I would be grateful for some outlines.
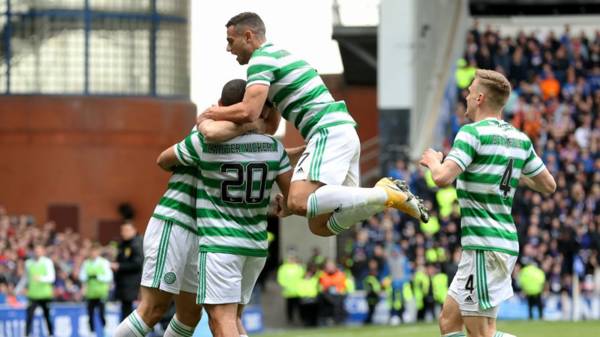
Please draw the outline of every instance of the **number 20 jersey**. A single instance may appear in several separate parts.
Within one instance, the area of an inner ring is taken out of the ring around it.
[[[461,213],[461,243],[464,250],[493,250],[517,256],[519,251],[518,235],[511,213],[514,194],[522,174],[528,177],[534,177],[545,169],[544,163],[537,155],[529,138],[507,122],[492,118],[488,118],[475,123],[464,125],[456,136],[451,150],[446,159],[454,161],[463,171],[458,177],[456,186]]]
[[[196,216],[200,241],[200,252],[226,253],[249,256],[266,257],[268,245],[267,238],[267,215],[270,199],[271,189],[277,176],[291,170],[289,160],[282,144],[271,136],[251,133],[240,136],[223,143],[207,143],[201,133],[195,132],[174,147],[178,159],[183,165],[199,167],[196,209]]]

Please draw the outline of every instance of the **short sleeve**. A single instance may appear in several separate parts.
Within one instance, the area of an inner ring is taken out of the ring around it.
[[[521,173],[527,177],[534,177],[539,174],[545,169],[545,165],[541,159],[536,153],[532,145],[531,147],[530,145],[529,154],[525,162]]]
[[[203,137],[200,133],[196,131],[187,136],[184,140],[180,142],[175,145],[175,154],[178,160],[182,165],[187,166],[195,166],[199,165],[200,160],[200,156],[204,143]]]
[[[251,57],[247,71],[247,82],[246,87],[256,84],[260,84],[268,86],[274,81],[275,77],[275,71],[277,68],[277,59],[263,52],[258,51]]]
[[[451,150],[445,159],[454,161],[464,172],[475,157],[480,146],[479,134],[473,125],[464,125],[459,131],[455,139]]]

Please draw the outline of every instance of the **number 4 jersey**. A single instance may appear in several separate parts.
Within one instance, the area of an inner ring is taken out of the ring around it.
[[[510,124],[496,119],[483,119],[485,120],[463,126],[457,135],[452,148],[446,159],[454,161],[463,171],[457,179],[457,193],[461,211],[461,243],[464,250],[491,250],[518,256],[519,247],[517,231],[511,213],[514,194],[521,174],[531,178],[542,172],[545,167],[542,161],[536,154],[529,138]]]
[[[267,218],[271,189],[277,177],[291,169],[289,160],[282,144],[271,136],[259,134],[246,134],[223,143],[207,143],[201,133],[195,132],[174,147],[178,159],[183,165],[199,167],[196,209],[196,215],[200,238],[200,252],[226,253],[240,255],[266,257],[268,245],[267,240]]]

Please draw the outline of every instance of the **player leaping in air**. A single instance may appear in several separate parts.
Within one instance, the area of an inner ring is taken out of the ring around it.
[[[294,124],[304,138],[307,145],[294,170],[287,205],[292,213],[308,217],[310,231],[319,236],[334,236],[387,207],[392,207],[426,222],[429,216],[421,201],[410,192],[404,182],[383,178],[372,188],[359,188],[359,172],[360,142],[355,129],[356,124],[343,101],[335,101],[315,69],[306,62],[266,41],[264,22],[257,14],[246,12],[235,16],[227,22],[227,51],[237,56],[237,60],[241,65],[248,64],[246,93],[242,102],[226,107],[209,107],[199,119],[227,120],[239,123],[251,122],[259,118],[264,102],[269,99],[286,120]]]

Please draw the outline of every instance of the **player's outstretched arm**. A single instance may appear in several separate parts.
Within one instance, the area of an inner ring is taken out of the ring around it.
[[[232,121],[239,124],[256,121],[260,117],[263,106],[268,96],[268,86],[261,84],[255,84],[248,87],[245,92],[242,102],[227,106],[212,106],[207,109],[203,113],[207,119]]]
[[[548,170],[544,169],[543,171],[535,176],[530,178],[523,175],[521,179],[527,186],[536,191],[545,194],[550,194],[555,192],[556,188],[556,184],[555,180]]]
[[[175,166],[179,165],[179,162],[176,156],[175,151],[175,146],[171,146],[160,154],[157,159],[157,165],[161,167],[163,170],[168,171],[172,171],[172,170]]]
[[[422,156],[420,164],[427,167],[431,170],[433,180],[438,187],[444,187],[453,183],[454,181],[462,171],[458,164],[452,160],[446,160],[442,162],[443,158],[443,153],[431,149],[427,149]]]
[[[264,133],[266,129],[265,120],[259,119],[253,122],[239,124],[229,121],[217,121],[210,119],[204,119],[199,120],[197,127],[199,132],[203,134],[205,141],[213,143],[217,143],[226,141],[251,131],[255,131],[260,133]]]

